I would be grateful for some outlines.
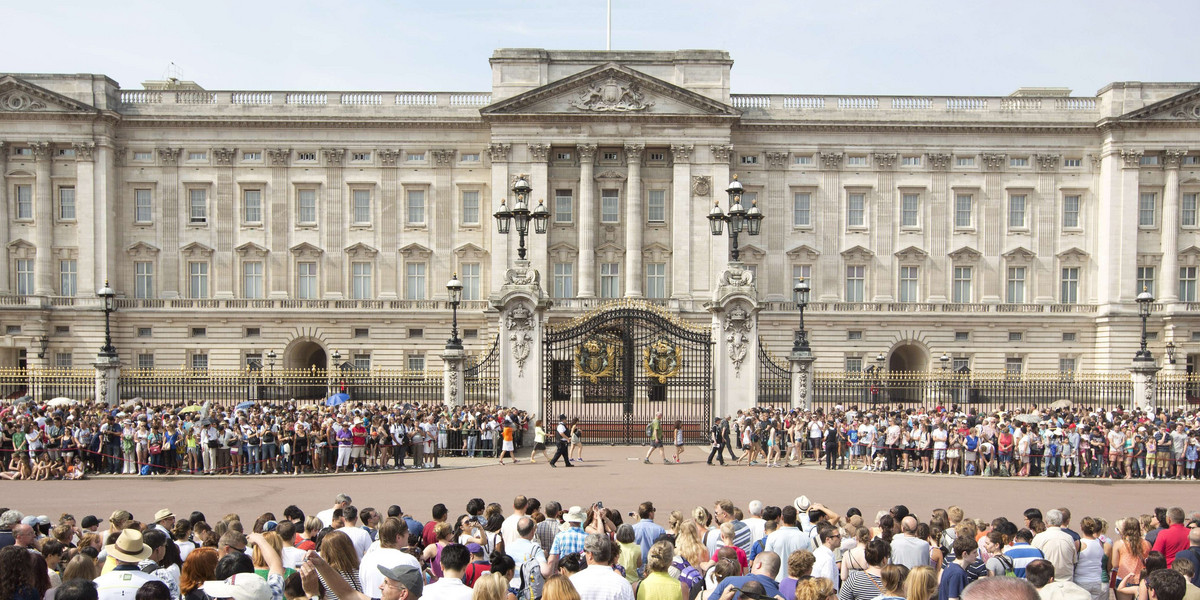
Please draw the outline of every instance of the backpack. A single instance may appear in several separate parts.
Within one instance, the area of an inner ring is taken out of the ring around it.
[[[517,600],[536,600],[542,596],[542,588],[544,583],[538,562],[534,557],[535,552],[530,552],[522,563],[518,571],[518,578],[520,582],[517,591]]]
[[[1005,570],[1004,576],[1011,577],[1016,577],[1012,558],[1001,553],[995,556],[1001,563],[1004,566]]]
[[[651,422],[646,425],[646,437],[649,437],[648,438],[653,436],[653,423]]]

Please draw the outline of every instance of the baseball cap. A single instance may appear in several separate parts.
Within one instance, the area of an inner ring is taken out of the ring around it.
[[[467,549],[471,554],[482,554],[483,550],[482,546],[476,543],[469,543],[465,545]]]
[[[419,597],[423,591],[423,581],[421,573],[418,569],[408,565],[399,565],[395,567],[386,567],[382,565],[378,565],[379,572],[387,578],[397,582],[405,588],[414,596]]]
[[[81,521],[81,527],[85,529],[100,525],[99,519],[94,515],[86,515]]]
[[[272,591],[263,577],[252,572],[250,573],[238,573],[222,581],[209,581],[202,584],[202,589],[209,597],[214,599],[229,598],[236,600],[271,600],[273,596]]]

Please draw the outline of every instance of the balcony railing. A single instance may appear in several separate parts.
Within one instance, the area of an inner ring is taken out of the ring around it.
[[[121,90],[119,96],[121,113],[153,115],[168,114],[188,115],[213,113],[228,114],[229,106],[244,107],[252,112],[242,114],[263,115],[257,107],[269,107],[273,111],[292,111],[300,109],[331,113],[342,112],[342,107],[352,107],[353,114],[402,114],[413,109],[463,111],[477,116],[479,108],[493,103],[491,94],[484,92],[439,92],[279,91],[163,90]]]
[[[746,111],[751,117],[758,112],[764,112],[775,118],[808,117],[844,118],[851,114],[869,114],[870,118],[887,119],[889,115],[904,119],[920,118],[914,113],[944,114],[955,113],[994,115],[998,118],[1011,118],[1017,112],[1026,120],[1033,113],[1040,113],[1053,120],[1095,120],[1100,116],[1096,97],[954,97],[858,95],[819,95],[733,94],[731,98],[732,105]]]

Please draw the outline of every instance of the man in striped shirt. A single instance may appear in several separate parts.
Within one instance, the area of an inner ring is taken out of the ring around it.
[[[1044,558],[1042,551],[1030,545],[1034,534],[1027,527],[1018,531],[1013,540],[1013,544],[1009,549],[1004,551],[1004,555],[1011,559],[1013,564],[1014,575],[1019,578],[1025,578],[1025,567],[1032,561]]]

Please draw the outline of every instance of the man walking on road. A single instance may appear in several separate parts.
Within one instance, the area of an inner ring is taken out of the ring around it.
[[[671,464],[665,457],[665,452],[662,440],[662,426],[661,422],[663,413],[659,410],[653,419],[648,425],[647,430],[649,431],[650,447],[643,462],[650,465],[650,457],[657,448],[665,464]]]
[[[568,454],[570,437],[566,423],[566,414],[560,414],[559,418],[559,422],[556,428],[556,452],[548,464],[552,467],[556,467],[556,463],[560,457],[564,460],[566,467],[573,467]]]

